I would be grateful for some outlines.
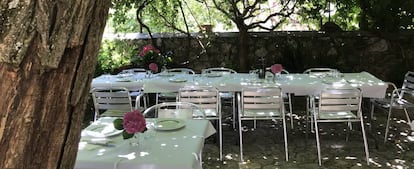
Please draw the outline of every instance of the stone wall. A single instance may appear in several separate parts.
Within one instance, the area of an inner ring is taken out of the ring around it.
[[[343,72],[355,72],[366,71],[371,73],[381,79],[394,82],[398,84],[402,83],[403,75],[409,70],[414,71],[414,31],[409,31],[396,34],[381,35],[364,32],[343,32],[335,33],[313,32],[283,32],[261,33],[252,33],[249,42],[249,64],[252,69],[258,66],[257,59],[261,56],[266,58],[266,67],[276,63],[280,63],[289,71],[293,73],[299,73],[308,68],[315,67],[327,67],[336,68]],[[174,55],[174,63],[169,67],[189,67],[199,72],[203,68],[220,66],[233,68],[237,70],[238,66],[237,46],[238,42],[237,33],[210,33],[208,34],[194,34],[189,38],[181,34],[154,34],[155,42],[162,52],[173,51]],[[141,34],[139,38],[131,41],[140,50],[142,46],[151,42],[148,37]]]

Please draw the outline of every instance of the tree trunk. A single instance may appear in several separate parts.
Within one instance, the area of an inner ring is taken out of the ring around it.
[[[0,2],[0,88],[0,146],[0,169],[38,169],[73,168],[75,161],[86,102],[88,98],[90,84],[95,68],[98,52],[110,5],[110,0],[98,0],[86,1],[78,0],[56,1],[49,0],[27,1],[8,0]]]
[[[249,37],[248,32],[246,28],[242,29],[244,28],[239,27],[239,43],[238,47],[239,47],[238,53],[239,61],[239,71],[242,72],[248,72],[249,67],[248,62],[249,64],[249,58],[248,54],[249,52],[248,39]]]

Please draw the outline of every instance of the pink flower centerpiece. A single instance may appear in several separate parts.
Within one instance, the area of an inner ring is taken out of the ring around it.
[[[169,56],[163,56],[159,50],[153,46],[151,45],[147,45],[142,48],[142,49],[138,54],[138,56],[133,57],[131,61],[131,62],[137,66],[142,67],[148,70],[151,70],[152,73],[157,73],[159,69],[157,68],[160,66],[165,66],[170,60],[171,62],[171,57]]]
[[[277,74],[282,72],[283,68],[284,67],[280,64],[275,64],[271,66],[271,70],[273,74]]]
[[[147,45],[143,47],[143,49],[139,54],[140,57],[144,57],[146,54],[150,53],[159,54],[160,52],[160,51],[151,45]]]
[[[122,130],[123,130],[123,133],[122,134],[124,139],[128,139],[134,136],[136,132],[137,133],[142,133],[146,131],[147,130],[146,126],[146,122],[145,118],[141,112],[137,110],[135,110],[131,112],[126,112],[123,117],[123,119],[115,119],[113,123],[114,123],[114,125],[115,129]]]
[[[157,73],[159,69],[158,70],[158,65],[155,63],[150,63],[149,65],[149,69],[153,72],[151,73]]]

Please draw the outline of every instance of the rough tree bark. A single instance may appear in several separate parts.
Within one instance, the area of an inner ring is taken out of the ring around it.
[[[1,0],[0,5],[0,123],[0,169],[38,169],[73,168],[76,157],[77,149],[86,102],[100,44],[110,5],[110,0],[93,0],[89,1],[77,0],[56,1],[52,0]]]

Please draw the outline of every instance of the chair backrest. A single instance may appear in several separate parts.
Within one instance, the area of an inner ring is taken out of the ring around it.
[[[186,102],[165,102],[163,103],[157,104],[150,107],[146,109],[143,113],[145,117],[147,117],[152,113],[154,113],[154,117],[159,118],[174,118],[195,119],[205,119],[206,116],[203,110],[197,105],[192,103]]]
[[[241,97],[241,109],[242,107],[243,111],[241,111],[241,117],[249,115],[245,114],[246,110],[274,110],[278,112],[280,117],[284,112],[284,102],[281,89],[281,88],[276,86],[274,87],[257,87],[245,88],[242,90]]]
[[[403,82],[402,89],[414,90],[414,72],[408,71],[405,75],[404,81]]]
[[[146,69],[142,68],[134,68],[130,69],[126,69],[121,71],[121,73],[145,73],[148,71]]]
[[[210,114],[209,111],[215,111],[215,113],[220,113],[220,100],[219,93],[217,89],[213,87],[201,86],[187,86],[180,89],[179,90],[178,97],[180,102],[188,102],[193,103],[197,105],[202,109],[204,109],[207,116]]]
[[[338,112],[339,114],[342,112],[356,112],[353,114],[357,117],[361,117],[362,115],[361,109],[362,93],[360,89],[356,88],[327,88],[323,90],[322,89],[319,100],[318,113],[318,117],[324,116],[324,113],[329,113]]]
[[[173,68],[171,69],[167,69],[163,72],[169,73],[176,74],[195,74],[195,71],[191,69],[187,68]]]
[[[210,68],[204,69],[202,70],[201,74],[216,73],[227,74],[234,74],[238,72],[234,70],[229,68],[221,67],[212,67],[214,68]]]
[[[130,93],[128,89],[121,87],[117,88],[113,87],[114,88],[96,88],[92,89],[92,94],[95,110],[110,110],[123,111],[127,112],[128,111],[132,111],[133,109],[131,101]]]

